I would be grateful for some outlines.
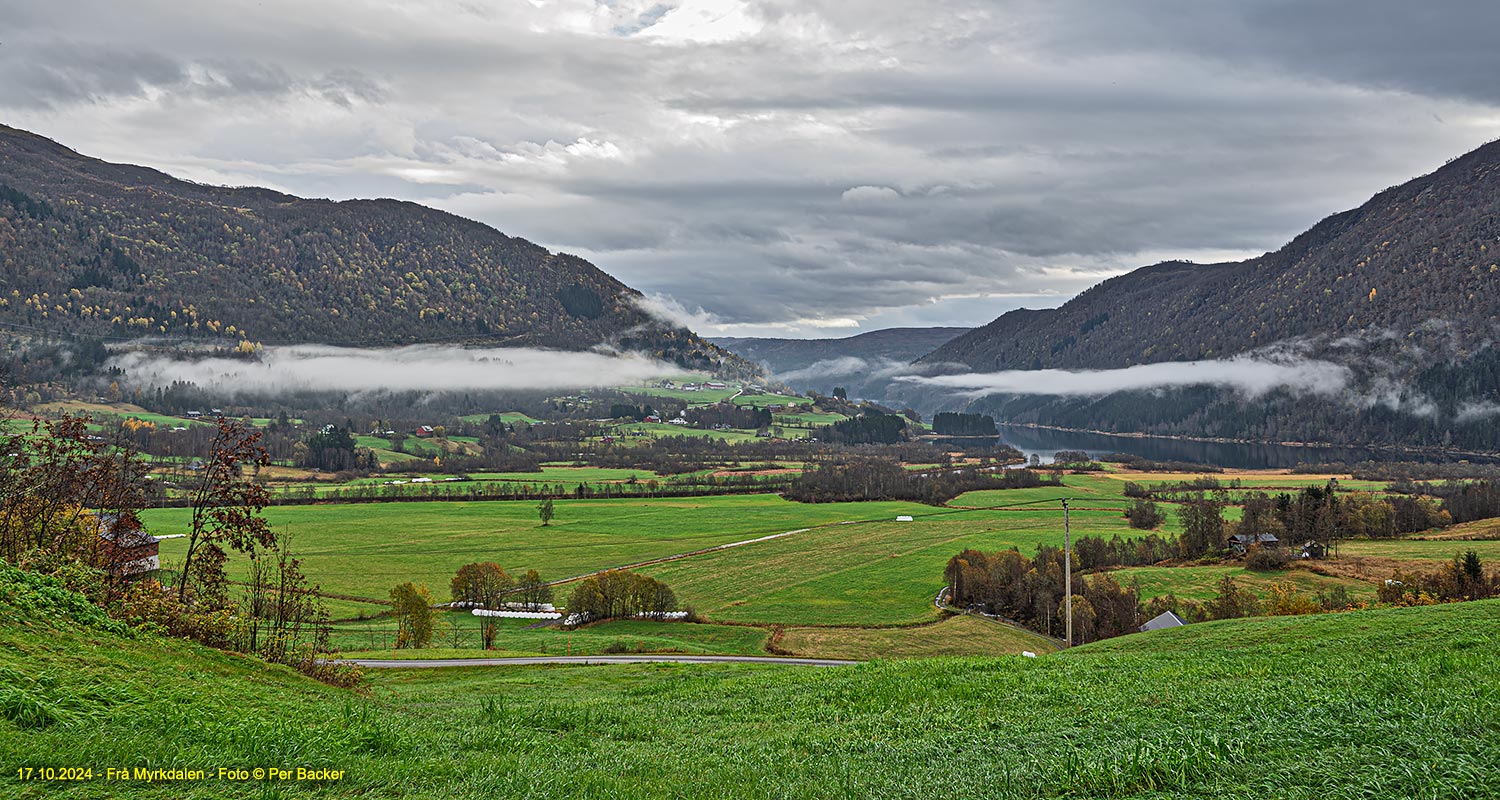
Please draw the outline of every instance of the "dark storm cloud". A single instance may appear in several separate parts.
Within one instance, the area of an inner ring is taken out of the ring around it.
[[[505,4],[288,2],[227,6],[148,0],[125,7],[99,0],[52,4],[0,0],[0,108],[6,120],[95,155],[156,166],[183,177],[336,197],[390,195],[435,205],[592,260],[708,331],[845,334],[886,324],[979,323],[1012,307],[1052,305],[1109,275],[1161,259],[1227,260],[1274,248],[1313,223],[1500,134],[1500,57],[1490,41],[1500,24],[1494,4],[1184,0],[1142,5],[1068,0],[925,0],[878,4],[829,0],[541,0]]]

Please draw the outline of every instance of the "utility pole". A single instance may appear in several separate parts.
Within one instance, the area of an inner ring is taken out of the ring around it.
[[[1071,550],[1069,510],[1068,499],[1064,498],[1061,503],[1064,511],[1065,533],[1065,602],[1066,647],[1071,648],[1073,641],[1073,622],[1071,578]]]

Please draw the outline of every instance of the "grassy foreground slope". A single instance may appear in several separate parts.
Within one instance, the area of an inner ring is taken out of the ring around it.
[[[72,620],[48,621],[0,604],[0,797],[684,797],[986,797],[1500,798],[1500,602],[1435,607],[1207,624],[1118,640],[1048,657],[880,662],[834,669],[722,665],[414,670],[376,674],[369,698],[319,686],[285,670],[175,642],[121,636]],[[208,770],[203,781],[153,785],[133,782],[22,783],[16,768],[144,766]],[[274,784],[213,778],[220,767],[341,768],[338,782]],[[57,711],[45,725],[33,710],[38,704]]]

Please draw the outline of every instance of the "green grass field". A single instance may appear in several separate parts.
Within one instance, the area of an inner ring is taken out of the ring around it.
[[[0,794],[17,798],[496,798],[955,798],[1227,798],[1472,800],[1500,796],[1500,669],[1500,602],[1209,623],[1108,641],[1049,656],[891,661],[824,669],[771,665],[657,665],[547,668],[492,667],[373,673],[367,695],[321,686],[282,668],[176,641],[112,635],[41,606],[0,605]],[[221,779],[216,769],[267,767],[341,769],[338,781],[273,783]],[[106,767],[204,769],[204,779],[167,784],[105,779]],[[48,766],[90,768],[96,778],[74,782],[23,781],[16,770]]]
[[[618,436],[627,437],[632,433],[638,432],[645,433],[648,438],[661,438],[671,436],[718,439],[728,443],[752,441],[757,438],[753,431],[736,429],[724,430],[708,430],[664,423],[624,423],[613,426],[613,432]],[[629,444],[630,438],[621,439],[622,444]]]
[[[632,394],[650,397],[667,398],[684,401],[692,405],[708,405],[721,402],[735,395],[739,389],[732,385],[729,389],[717,390],[704,389],[697,391],[688,391],[680,389],[667,389],[652,387],[619,387],[620,391]]]
[[[1155,487],[1203,478],[1216,480],[1226,487],[1237,480],[1242,488],[1263,491],[1274,494],[1278,491],[1296,491],[1306,487],[1321,487],[1327,485],[1328,477],[1293,474],[1279,474],[1269,475],[1228,473],[1222,474],[1174,474],[1104,472],[1119,483],[1132,482],[1146,486]],[[1339,489],[1350,491],[1379,491],[1386,489],[1386,482],[1349,479],[1344,477],[1338,480]]]
[[[885,521],[820,528],[779,539],[644,568],[645,572],[671,585],[681,599],[714,620],[797,625],[905,625],[935,620],[939,613],[933,605],[948,560],[966,547],[992,551],[1014,546],[1031,556],[1039,543],[1062,544],[1061,509],[1028,508],[1011,511],[979,511],[960,513],[928,507],[915,511],[911,522]],[[1110,511],[1078,511],[1072,515],[1075,535],[1133,535],[1122,516]]]
[[[1040,543],[1062,544],[1061,498],[1071,498],[1073,536],[1135,536],[1121,513],[1130,503],[1119,480],[1096,474],[1066,475],[1065,486],[969,492],[953,500],[951,509],[894,503],[796,504],[771,495],[674,499],[559,501],[556,523],[540,528],[532,502],[385,503],[271,508],[267,516],[275,528],[291,531],[311,581],[321,586],[337,619],[381,612],[390,587],[407,579],[426,584],[441,601],[453,571],[469,561],[494,560],[513,572],[533,568],[553,580],[799,528],[815,528],[792,536],[643,568],[675,589],[681,602],[718,621],[763,625],[906,626],[932,622],[939,616],[932,603],[948,559],[966,547],[992,551],[1013,546],[1030,556]],[[1225,572],[1264,597],[1272,581],[1291,581],[1309,594],[1341,584],[1358,599],[1372,596],[1372,584],[1302,571],[1263,575],[1228,565],[1221,567],[1146,567],[1118,571],[1117,579],[1137,582],[1146,598],[1168,593],[1199,601],[1212,596]],[[541,473],[475,473],[475,480],[560,485],[662,478],[640,470],[550,465]],[[1346,542],[1345,553],[1446,560],[1461,547],[1452,541]],[[156,533],[182,532],[188,514],[181,509],[148,511],[145,520]],[[162,544],[162,561],[170,570],[181,559],[185,541],[170,540]],[[412,484],[423,491],[467,492],[470,483]],[[1487,561],[1500,556],[1500,541],[1473,543]],[[1179,524],[1171,503],[1163,506],[1169,515],[1162,532],[1175,533]],[[866,524],[816,527],[827,523],[859,520]],[[914,522],[895,522],[898,513],[916,516]]]
[[[14,434],[21,433],[30,433],[34,422],[29,418],[8,417],[6,418],[0,418],[0,433]]]
[[[1290,584],[1308,596],[1340,586],[1344,587],[1352,599],[1375,602],[1375,585],[1363,581],[1319,575],[1303,569],[1264,572],[1252,571],[1238,565],[1218,566],[1148,567],[1123,568],[1109,573],[1123,585],[1137,583],[1143,600],[1170,593],[1181,599],[1204,601],[1217,596],[1224,576],[1229,574],[1240,589],[1249,589],[1263,598],[1268,596],[1271,584]]]
[[[583,483],[627,482],[633,478],[639,481],[654,480],[668,480],[670,476],[659,475],[645,469],[545,466],[540,473],[516,472],[478,472],[467,475],[473,481],[505,481],[575,485]]]
[[[744,394],[734,398],[734,405],[761,408],[772,405],[780,405],[789,408],[796,406],[808,406],[812,405],[812,400],[808,398],[769,394]]]
[[[403,441],[402,452],[392,450],[392,443],[388,438],[364,434],[355,437],[357,447],[374,449],[381,453],[383,461],[386,455],[403,456],[421,458],[429,458],[435,455],[439,455],[444,452],[435,439],[406,436]]]
[[[541,421],[521,412],[505,412],[483,413],[466,415],[461,418],[470,424],[484,424],[493,416],[497,416],[506,424],[524,423],[530,425],[537,424]]]
[[[796,413],[777,413],[773,415],[773,424],[785,427],[797,427],[808,428],[829,425],[850,418],[843,414],[828,412],[798,412]]]
[[[266,427],[272,423],[279,420],[269,417],[251,417],[251,424],[257,427]],[[300,418],[289,418],[288,422],[293,425],[303,425],[305,421]]]
[[[308,577],[328,593],[384,601],[391,587],[408,580],[427,584],[441,600],[457,567],[475,561],[494,561],[511,571],[535,568],[551,580],[808,526],[845,520],[890,519],[900,513],[919,513],[930,508],[910,503],[796,504],[773,495],[670,499],[557,501],[553,525],[541,528],[533,502],[468,502],[384,503],[271,507],[265,516],[277,531],[290,531]],[[185,509],[154,509],[141,515],[149,530],[158,535],[185,532],[191,514]],[[160,554],[165,567],[177,565],[186,549],[185,539],[162,541]],[[336,618],[377,610],[346,600],[331,602]],[[231,559],[231,578],[242,575],[243,561]]]
[[[120,420],[129,419],[134,419],[152,423],[159,428],[187,427],[214,424],[209,421],[190,419],[185,417],[171,416],[146,412],[119,413],[116,418]],[[96,417],[101,421],[105,421],[110,418],[102,414]]]
[[[1119,485],[1090,476],[1069,476],[1068,487],[971,492],[954,504],[1015,507],[1005,510],[964,511],[901,503],[797,504],[769,495],[673,499],[558,501],[555,524],[541,528],[532,502],[379,503],[348,505],[272,507],[266,514],[273,527],[291,532],[310,579],[327,593],[336,619],[376,613],[391,587],[407,579],[426,584],[440,600],[456,567],[475,560],[492,560],[513,571],[535,568],[551,580],[775,533],[843,521],[873,521],[868,524],[836,526],[645,568],[677,590],[680,600],[715,619],[763,624],[814,625],[907,625],[935,620],[931,599],[941,585],[944,564],[968,546],[990,551],[1015,546],[1030,556],[1040,543],[1062,544],[1062,515],[1058,497],[1073,496],[1073,535],[1134,536],[1120,512],[1124,497],[1105,493]],[[649,479],[640,471],[594,468],[546,467],[540,483]],[[188,515],[184,509],[149,510],[144,521],[157,534],[184,532]],[[181,561],[185,540],[163,541],[160,555],[169,569]],[[483,480],[538,480],[535,473],[480,473],[472,477]],[[463,492],[466,483],[420,485]],[[898,513],[916,516],[915,522],[894,522]],[[230,576],[239,577],[240,564],[233,563]]]
[[[1417,561],[1451,561],[1455,556],[1470,550],[1475,551],[1486,564],[1492,567],[1500,564],[1500,540],[1407,539],[1350,540],[1339,543],[1339,554],[1347,556],[1368,556]]]

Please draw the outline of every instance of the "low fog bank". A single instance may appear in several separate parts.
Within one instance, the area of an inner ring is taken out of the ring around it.
[[[1251,398],[1260,397],[1273,390],[1282,389],[1301,394],[1332,396],[1346,389],[1353,379],[1352,370],[1334,362],[1305,359],[1268,359],[1253,357],[1237,357],[1232,359],[1143,364],[1119,369],[1093,370],[1044,369],[938,375],[896,375],[895,381],[948,390],[957,395],[971,399],[994,395],[1100,396],[1124,391],[1137,391],[1199,386],[1215,386],[1233,389]]]
[[[916,369],[913,365],[888,359],[869,359],[847,356],[831,359],[822,360],[803,368],[776,374],[775,378],[791,385],[813,381],[825,381],[842,378],[857,378],[861,380],[882,380],[912,374]]]
[[[942,404],[941,397],[971,400],[994,395],[1075,397],[1101,396],[1128,391],[1148,391],[1199,386],[1213,386],[1231,389],[1253,400],[1275,390],[1329,397],[1347,391],[1354,382],[1353,371],[1335,362],[1296,357],[1243,356],[1228,359],[1146,364],[1118,369],[1088,370],[1050,369],[974,373],[957,364],[905,364],[889,360],[848,357],[825,360],[803,369],[779,374],[775,377],[793,386],[844,382],[862,388],[861,396],[890,401]]]
[[[301,391],[374,392],[418,391],[553,390],[631,384],[681,372],[681,368],[632,353],[574,352],[524,348],[468,349],[454,346],[416,345],[385,349],[360,349],[318,345],[266,346],[255,359],[216,357],[182,359],[147,351],[130,351],[111,358],[106,366],[120,369],[134,384],[165,386],[179,380],[229,395],[268,395]]]

